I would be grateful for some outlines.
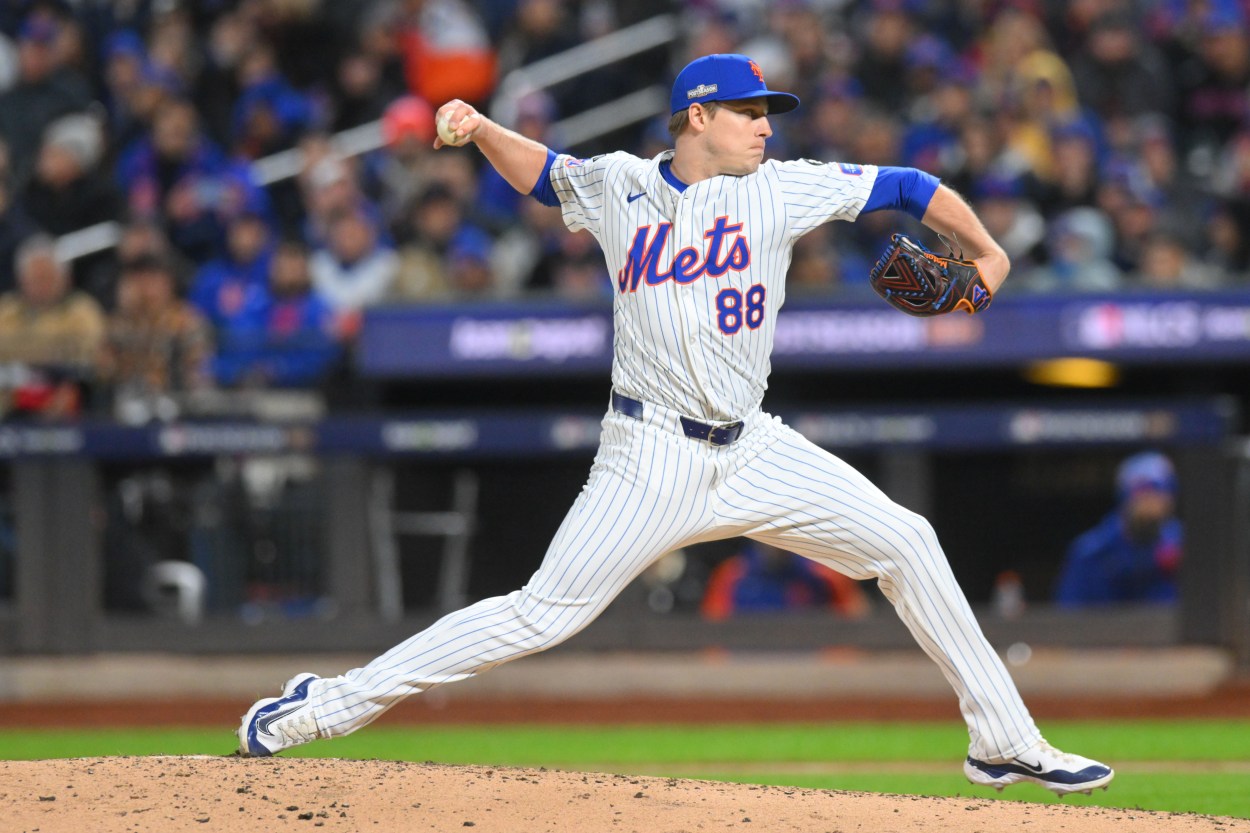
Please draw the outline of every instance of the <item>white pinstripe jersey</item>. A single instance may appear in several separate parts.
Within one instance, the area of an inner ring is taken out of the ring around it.
[[[741,177],[722,175],[695,183],[681,193],[662,177],[660,163],[673,158],[671,149],[648,161],[620,151],[585,160],[559,154],[549,172],[569,230],[588,230],[599,242],[615,284],[613,386],[622,393],[709,421],[739,420],[759,407],[767,385],[777,312],[785,299],[785,280],[795,239],[830,219],[854,220],[866,203],[877,175],[877,167],[806,161],[765,161],[755,173]]]

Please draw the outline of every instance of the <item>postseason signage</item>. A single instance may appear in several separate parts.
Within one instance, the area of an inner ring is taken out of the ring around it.
[[[328,418],[317,423],[285,424],[238,421],[156,423],[133,427],[91,422],[71,425],[0,425],[0,460],[75,458],[128,461],[198,459],[237,455],[256,456],[304,453],[322,456],[341,454],[388,458],[529,458],[574,453],[592,453],[598,445],[602,412],[502,411],[462,412]],[[1218,400],[1127,402],[1094,407],[988,406],[938,406],[921,409],[890,408],[832,411],[782,410],[778,413],[817,444],[833,449],[896,449],[902,447],[933,449],[1106,446],[1152,444],[1169,446],[1217,444],[1229,435],[1234,415],[1229,402]]]
[[[994,367],[1054,357],[1087,356],[1129,363],[1250,362],[1250,292],[1176,295],[1125,294],[1116,296],[1000,298],[986,315],[912,318],[876,303],[821,305],[792,300],[779,314],[772,362],[776,369],[844,369],[934,366]],[[605,372],[611,363],[612,327],[610,310],[603,307],[577,307],[549,303],[381,309],[367,313],[357,363],[363,374],[381,378],[463,377],[526,374],[554,376]]]

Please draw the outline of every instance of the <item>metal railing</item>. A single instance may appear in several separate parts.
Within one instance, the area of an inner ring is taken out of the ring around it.
[[[635,55],[669,44],[681,36],[680,20],[672,15],[659,15],[510,72],[500,83],[490,106],[490,117],[506,125],[515,124],[519,99],[530,93],[550,88]],[[559,137],[566,147],[572,148],[598,137],[661,113],[668,100],[668,89],[662,85],[653,85],[555,122],[551,127],[552,134]]]
[[[645,51],[666,45],[681,36],[680,21],[674,15],[660,15],[595,39],[513,71],[502,79],[489,109],[492,118],[506,125],[514,124],[518,102],[525,94],[542,90]],[[572,147],[653,116],[662,111],[668,95],[665,87],[655,85],[553,123],[552,130],[567,146]],[[62,235],[56,242],[57,256],[66,262],[113,248],[121,237],[121,223],[108,221]],[[303,152],[296,147],[253,161],[251,170],[258,184],[265,186],[296,176],[302,168]],[[384,144],[380,120],[337,133],[330,139],[336,150],[345,157],[357,156],[381,148]]]

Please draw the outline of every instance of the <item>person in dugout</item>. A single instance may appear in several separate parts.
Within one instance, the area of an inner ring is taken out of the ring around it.
[[[701,605],[702,616],[712,620],[722,620],[737,614],[812,609],[828,609],[840,616],[855,618],[865,615],[869,609],[869,602],[859,583],[815,562],[782,549],[742,538],[744,546],[738,553],[721,562],[712,572]]]
[[[1077,537],[1070,545],[1059,577],[1056,600],[1061,607],[1073,608],[1121,603],[1170,603],[1178,599],[1177,574],[1182,554],[1182,525],[1176,514],[1176,478],[1172,462],[1160,452],[1148,451],[1131,456],[1120,465],[1117,475],[1118,504],[1096,526]]]

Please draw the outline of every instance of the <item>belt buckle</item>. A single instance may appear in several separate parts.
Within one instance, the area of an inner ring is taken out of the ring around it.
[[[743,425],[743,421],[736,421],[728,424],[716,426],[709,425],[709,431],[706,440],[709,444],[719,447],[724,447],[730,445],[735,442],[740,436]],[[713,438],[719,433],[721,437],[726,437],[723,442],[716,442]],[[727,437],[732,433],[732,438]]]
[[[745,423],[741,420],[720,425],[693,419],[685,416],[680,416],[680,422],[687,437],[701,441],[715,447],[724,447],[737,440]],[[718,441],[717,437],[724,437],[729,433],[736,432],[732,438]]]

